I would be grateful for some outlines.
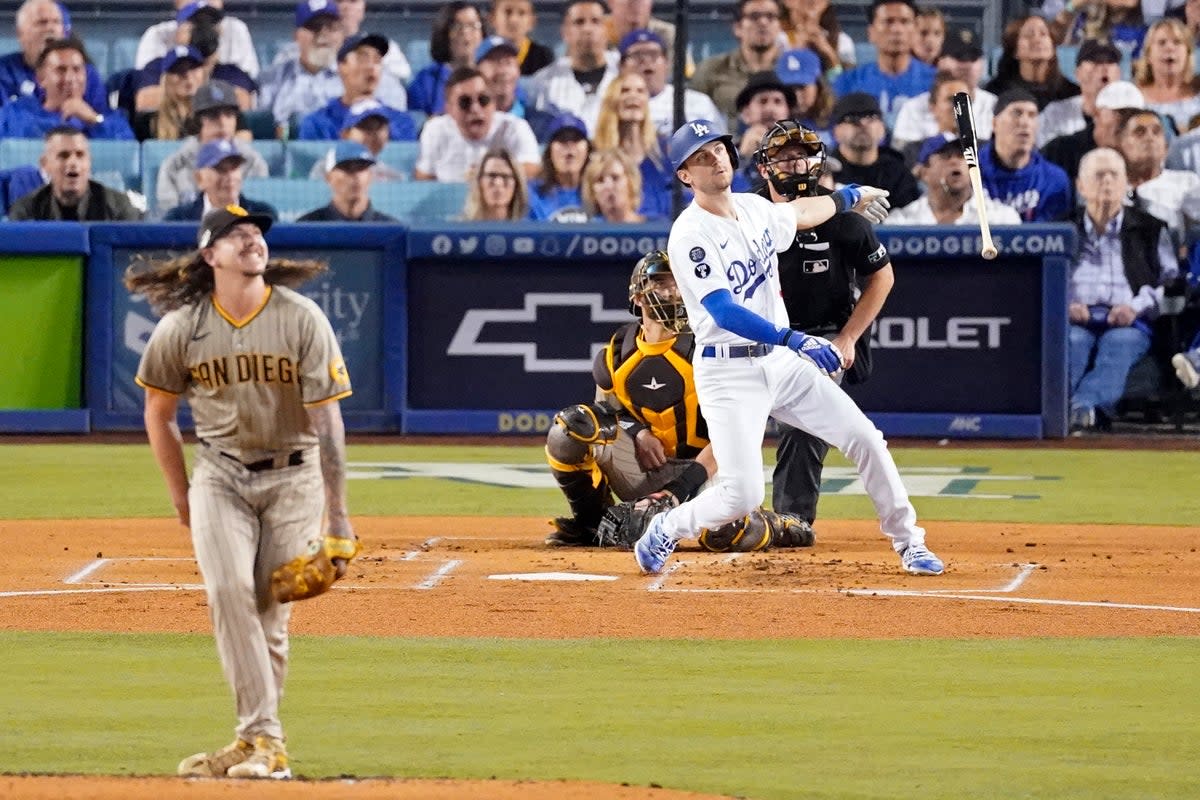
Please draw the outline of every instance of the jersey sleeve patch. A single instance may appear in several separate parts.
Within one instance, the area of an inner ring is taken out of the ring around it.
[[[350,383],[348,372],[343,359],[337,358],[330,362],[329,369],[329,373],[331,378],[335,384],[346,385]]]
[[[873,265],[877,264],[887,256],[887,251],[884,244],[880,243],[878,247],[868,256],[868,262]]]
[[[701,247],[697,246],[692,248],[689,252],[689,257],[693,263],[700,263],[704,261],[706,256],[706,251]]]
[[[706,279],[711,273],[711,267],[706,263],[698,263],[694,270],[696,277],[702,279]]]

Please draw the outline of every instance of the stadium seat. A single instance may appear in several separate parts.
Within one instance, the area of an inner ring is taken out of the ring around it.
[[[263,157],[267,164],[269,177],[285,177],[287,167],[285,143],[277,139],[256,139],[251,145],[254,151]]]
[[[7,36],[0,36],[0,55],[6,55],[10,53],[18,51],[20,47],[17,37],[5,35]]]
[[[107,183],[113,188],[141,190],[142,182],[140,145],[137,141],[115,140],[92,140],[90,144],[93,174],[97,180],[106,183],[102,176],[106,174],[120,176],[124,186],[114,186],[110,179]]]
[[[406,223],[421,222],[436,222],[453,220],[461,214],[467,193],[467,183],[444,183],[429,181],[412,181],[408,182],[376,182],[370,186],[370,197],[376,209]]]
[[[243,120],[255,140],[272,140],[277,138],[276,124],[273,113],[269,110],[242,111]]]
[[[414,76],[420,70],[432,62],[432,58],[430,54],[430,45],[428,39],[414,39],[407,42],[404,46],[405,55],[411,67]]]
[[[161,165],[169,155],[179,149],[180,145],[179,141],[165,140],[147,140],[141,144],[141,183],[151,211],[163,212],[167,209],[157,209],[157,199],[156,195],[157,177]]]
[[[108,70],[102,70],[105,75],[134,68],[137,49],[140,37],[117,37],[110,42]]]
[[[271,178],[247,178],[243,184],[243,193],[248,198],[268,203],[276,208],[281,222],[293,222],[304,213],[329,204],[329,189],[325,183],[307,179]]]
[[[5,139],[0,142],[0,169],[5,169],[37,163],[43,149],[43,141],[39,139]]]
[[[1056,48],[1057,58],[1060,70],[1067,79],[1074,81],[1075,77],[1076,61],[1079,48],[1077,45],[1061,45]]]
[[[391,167],[404,173],[407,178],[412,178],[419,150],[419,142],[389,142],[380,153],[379,160]]]
[[[313,167],[333,146],[335,142],[322,140],[314,141],[291,140],[286,143],[285,147],[286,151],[284,177],[299,179],[307,179]]]

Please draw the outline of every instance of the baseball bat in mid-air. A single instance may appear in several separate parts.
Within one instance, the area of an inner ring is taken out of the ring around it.
[[[993,241],[987,216],[986,196],[982,183],[978,160],[978,145],[970,96],[964,92],[958,92],[953,99],[953,108],[959,131],[959,141],[967,167],[974,196],[982,240],[981,256],[986,259],[993,259],[997,257],[998,251]]]

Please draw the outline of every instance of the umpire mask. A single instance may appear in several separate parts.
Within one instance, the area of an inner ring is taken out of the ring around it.
[[[826,148],[818,134],[795,120],[782,120],[769,129],[762,137],[755,155],[756,163],[765,168],[767,178],[776,191],[787,200],[816,194],[818,182],[825,169],[826,159]]]
[[[649,253],[639,260],[632,273],[629,288],[629,308],[631,313],[640,318],[641,312],[634,298],[640,298],[641,306],[650,318],[667,329],[678,334],[688,329],[687,312],[674,281],[667,254],[657,250]],[[665,278],[671,278],[668,284]]]

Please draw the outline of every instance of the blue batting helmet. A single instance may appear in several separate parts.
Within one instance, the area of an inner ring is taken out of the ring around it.
[[[704,145],[716,140],[723,140],[729,152],[732,166],[735,170],[739,164],[739,156],[731,135],[719,133],[718,128],[713,122],[705,119],[697,119],[686,123],[676,130],[669,141],[669,159],[674,170],[679,170],[687,159]]]

